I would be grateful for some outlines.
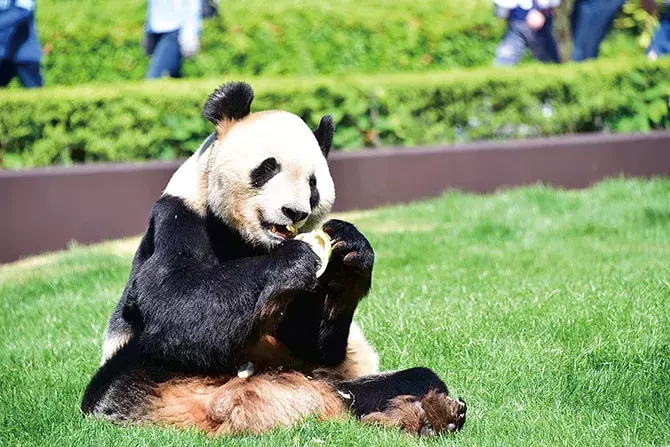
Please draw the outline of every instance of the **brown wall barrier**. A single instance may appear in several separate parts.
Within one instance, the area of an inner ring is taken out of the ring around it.
[[[352,153],[333,153],[329,162],[338,193],[335,208],[339,211],[369,208],[391,203],[406,202],[437,195],[449,188],[472,192],[485,193],[501,188],[540,182],[567,188],[581,188],[603,178],[614,176],[645,177],[670,174],[670,131],[639,135],[579,135],[550,139],[478,143],[448,147],[428,147],[408,149],[371,150]],[[109,239],[138,234],[144,230],[151,205],[158,197],[179,163],[150,162],[141,164],[86,165],[69,168],[43,168],[26,171],[0,171],[0,262],[10,262],[27,255],[65,248],[72,239],[84,244]]]

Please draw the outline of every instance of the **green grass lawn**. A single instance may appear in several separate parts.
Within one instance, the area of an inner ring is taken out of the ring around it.
[[[584,191],[563,191],[537,186],[480,197],[449,192],[440,198],[411,205],[348,215],[368,236],[377,252],[373,291],[360,307],[358,320],[379,352],[383,370],[424,365],[438,370],[454,394],[465,397],[469,406],[469,419],[461,433],[421,443],[471,445],[670,445],[670,180],[637,181],[613,180]],[[78,409],[81,395],[98,362],[102,336],[108,315],[116,304],[129,273],[131,253],[109,246],[73,249],[63,254],[0,269],[0,446],[43,444],[89,446],[196,445],[416,445],[419,441],[396,432],[361,426],[354,421],[321,423],[311,420],[292,429],[279,429],[265,436],[210,439],[193,431],[182,432],[155,428],[127,428],[82,419]]]

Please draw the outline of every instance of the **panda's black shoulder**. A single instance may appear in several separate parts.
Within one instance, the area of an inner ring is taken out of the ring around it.
[[[183,198],[164,193],[153,205],[151,213],[152,217],[159,219],[167,218],[171,216],[176,219],[185,218],[195,222],[200,221],[204,222],[204,218],[189,207]]]
[[[183,198],[174,196],[167,194],[163,194],[154,204],[151,211],[151,218],[157,227],[179,228],[184,226],[193,227],[205,226],[206,222],[205,218],[189,207]]]
[[[165,194],[153,204],[150,219],[150,229],[153,233],[154,244],[162,255],[173,253],[177,255],[187,250],[189,254],[197,254],[207,258],[211,255],[212,249],[207,233],[207,225],[206,218],[200,215],[189,207],[183,198]]]
[[[247,243],[234,229],[210,212],[203,216],[192,210],[182,198],[165,194],[154,204],[151,214],[150,228],[153,232],[155,245],[174,260],[175,256],[183,258],[184,253],[207,264],[224,262],[236,259],[259,255],[257,249]]]

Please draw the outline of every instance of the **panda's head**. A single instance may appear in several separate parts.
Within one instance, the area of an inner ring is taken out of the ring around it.
[[[205,174],[201,180],[205,189],[206,208],[234,228],[251,244],[271,248],[298,233],[309,231],[317,227],[331,210],[335,197],[334,186],[326,160],[332,142],[334,126],[331,116],[325,116],[314,132],[296,115],[282,111],[267,111],[250,114],[250,107],[253,97],[253,90],[246,83],[227,83],[209,95],[202,114],[216,125],[216,138],[207,150],[208,154],[202,165]]]

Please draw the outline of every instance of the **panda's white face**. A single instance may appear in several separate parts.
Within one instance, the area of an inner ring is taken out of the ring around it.
[[[312,131],[298,116],[283,111],[268,111],[250,115],[230,127],[209,150],[212,151],[208,163],[207,188],[206,195],[208,208],[240,232],[243,237],[252,244],[271,248],[298,233],[310,231],[319,225],[330,211],[335,198],[334,187],[326,160]]]

